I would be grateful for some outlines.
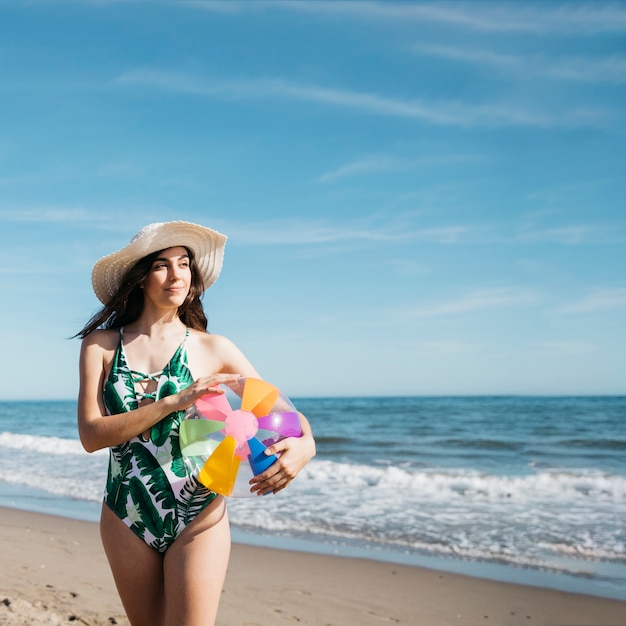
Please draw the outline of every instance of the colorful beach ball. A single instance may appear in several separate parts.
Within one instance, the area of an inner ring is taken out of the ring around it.
[[[302,433],[299,415],[291,401],[274,386],[267,382],[256,378],[243,378],[233,384],[229,384],[225,394],[208,394],[198,399],[186,412],[180,426],[180,437],[181,451],[188,466],[201,483],[216,493],[232,497],[249,497],[257,494],[250,492],[249,480],[269,467],[278,459],[275,455],[266,455],[264,451],[270,446],[287,437],[300,437]]]

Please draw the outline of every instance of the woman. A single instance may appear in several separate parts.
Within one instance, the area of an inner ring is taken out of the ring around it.
[[[181,457],[178,430],[185,409],[203,394],[221,393],[217,386],[244,377],[260,377],[240,350],[225,337],[206,333],[207,322],[199,296],[215,282],[221,270],[226,237],[214,230],[185,222],[154,223],[142,229],[124,249],[100,259],[93,268],[92,282],[95,293],[104,306],[77,335],[82,337],[78,423],[81,442],[88,452],[110,447],[109,468],[100,525],[102,540],[123,605],[133,626],[203,626],[214,625],[230,553],[230,532],[225,499],[204,487],[190,474]],[[251,491],[263,495],[284,489],[316,452],[309,422],[302,416],[302,438],[287,438],[268,448],[267,454],[280,453],[278,461],[251,481]]]

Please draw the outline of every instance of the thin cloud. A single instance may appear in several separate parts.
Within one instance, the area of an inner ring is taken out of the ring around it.
[[[458,341],[448,341],[442,340],[440,341],[420,341],[412,342],[412,348],[422,354],[441,355],[446,355],[466,353],[477,353],[484,352],[486,348],[477,344],[473,343]]]
[[[427,228],[413,231],[409,231],[411,238],[418,240],[442,244],[454,244],[459,243],[464,239],[466,235],[469,235],[472,229],[464,225],[451,225],[451,226]]]
[[[403,223],[379,224],[368,220],[338,223],[330,223],[326,221],[304,220],[288,220],[272,221],[267,220],[259,223],[230,223],[221,225],[224,232],[228,232],[230,243],[244,245],[314,245],[350,242],[405,243],[420,241],[446,245],[458,244],[470,230],[468,226],[455,225],[439,227],[420,228]]]
[[[375,22],[434,24],[483,33],[527,33],[539,35],[589,35],[609,33],[618,33],[626,31],[626,10],[621,3],[602,3],[598,2],[578,3],[535,3],[524,5],[520,3],[472,2],[438,2],[422,3],[328,0],[299,0],[295,1],[271,0],[163,0],[162,4],[178,8],[183,7],[237,16],[244,14],[278,10],[302,13],[324,17],[346,17],[354,19],[364,19]],[[138,4],[150,5],[150,0],[29,0],[26,4],[81,4],[95,6]]]
[[[522,59],[519,56],[503,54],[488,50],[465,47],[464,48],[452,46],[422,43],[413,45],[411,50],[420,55],[441,58],[471,64],[476,64],[488,66],[492,68],[509,69],[519,65]]]
[[[122,158],[122,159],[108,161],[103,163],[94,170],[92,174],[96,177],[107,178],[135,178],[145,173],[145,169],[143,165],[131,159]]]
[[[0,222],[51,223],[67,223],[105,221],[109,219],[109,216],[100,216],[92,210],[76,208],[69,209],[65,208],[39,208],[35,209],[24,209],[0,210]]]
[[[355,160],[323,174],[317,180],[317,182],[324,183],[334,182],[339,179],[373,173],[391,171],[404,171],[413,169],[423,166],[464,162],[474,160],[478,157],[458,155],[425,157],[416,159],[406,159],[384,155],[372,155]]]
[[[434,23],[481,32],[508,33],[563,34],[586,34],[626,31],[626,12],[622,6],[614,4],[602,5],[597,3],[548,5],[536,3],[532,6],[523,6],[518,3],[497,3],[491,2],[421,3],[353,2],[308,2],[284,3],[285,7],[294,10],[307,10],[315,12],[340,13],[369,18]]]
[[[568,341],[550,341],[536,342],[528,346],[533,350],[547,356],[571,356],[598,352],[601,346],[588,342],[572,340]]]
[[[319,219],[290,219],[254,221],[223,221],[215,225],[220,231],[227,232],[231,243],[241,245],[323,245],[351,242],[399,243],[417,241],[448,245],[460,243],[472,232],[471,226],[457,225],[418,227],[410,217],[401,216],[391,219],[374,215],[351,221],[338,222]],[[161,207],[150,207],[143,206],[130,209],[96,209],[47,207],[23,209],[0,209],[0,223],[68,224],[68,226],[133,233],[132,223],[136,224],[136,231],[146,223],[160,221],[159,215],[170,211]],[[133,215],[131,224],[127,219],[115,219],[124,215]]]
[[[567,35],[621,32],[626,31],[626,11],[621,4],[581,3],[534,3],[530,6],[517,3],[473,2],[419,3],[301,0],[294,2],[273,1],[259,2],[246,2],[234,0],[230,2],[191,1],[184,4],[195,8],[235,12],[259,11],[265,9],[306,13],[326,17],[330,16],[372,20],[378,23],[382,21],[436,24],[472,31],[491,33],[530,33],[539,35],[556,34]]]
[[[422,263],[407,259],[401,259],[389,259],[384,263],[395,273],[402,276],[420,276],[432,273],[432,269]]]
[[[416,98],[412,99],[397,98],[346,89],[300,84],[281,79],[202,80],[188,75],[150,70],[139,70],[123,73],[113,81],[118,85],[151,87],[189,95],[236,100],[280,99],[301,101],[347,109],[370,115],[411,119],[434,125],[469,128],[478,127],[490,128],[511,127],[568,128],[605,126],[610,120],[612,114],[607,111],[590,109],[563,111],[556,115],[539,111],[526,110],[514,104],[485,104],[479,105],[458,101],[433,101]]]
[[[0,187],[17,186],[29,186],[47,184],[54,184],[74,179],[76,176],[68,167],[59,167],[46,171],[21,173],[6,177],[0,178]]]
[[[553,242],[567,244],[581,244],[589,241],[591,235],[595,233],[595,228],[590,226],[580,225],[582,226],[572,226],[526,231],[518,235],[517,240],[524,242]]]
[[[233,244],[254,245],[310,245],[329,244],[347,241],[392,241],[402,238],[401,234],[379,229],[363,227],[356,225],[332,225],[321,222],[316,222],[294,220],[290,221],[265,221],[257,223],[248,222],[244,225],[235,222],[222,228],[229,233],[229,239]]]
[[[52,207],[20,208],[6,208],[0,209],[0,223],[12,223],[65,225],[69,228],[94,229],[101,231],[122,232],[132,232],[132,223],[137,223],[137,230],[143,225],[152,221],[159,221],[155,216],[156,208],[147,208],[143,206],[130,209],[116,208],[74,208]]]
[[[526,229],[516,235],[516,241],[523,243],[541,243],[549,242],[570,245],[591,245],[613,243],[620,243],[626,240],[623,225],[572,225],[568,226],[538,229]]]
[[[555,309],[555,313],[572,315],[603,312],[617,309],[626,308],[626,288],[615,288],[613,289],[605,289],[593,291],[580,300],[572,302]]]
[[[413,165],[411,161],[382,155],[362,158],[325,173],[318,178],[318,182],[325,183],[348,177],[376,172],[393,171],[398,171],[410,169]]]
[[[626,57],[619,55],[613,55],[608,57],[600,58],[570,57],[545,61],[544,72],[549,76],[566,80],[590,83],[605,83],[622,84],[626,82]]]
[[[27,268],[21,266],[17,267],[7,265],[5,267],[0,261],[0,275],[16,275],[20,276],[23,275],[34,275],[47,274],[56,275],[60,273],[76,273],[82,271],[75,267],[71,268],[65,267],[51,267],[49,264],[44,266]]]
[[[622,84],[626,82],[626,57],[619,55],[595,58],[585,57],[551,57],[543,55],[521,55],[505,54],[485,49],[427,44],[417,44],[411,49],[418,54],[450,60],[461,63],[481,66],[493,70],[499,70],[509,77],[522,75],[541,76],[578,82]]]
[[[264,4],[262,1],[252,2],[240,2],[237,0],[178,0],[177,5],[184,5],[218,13],[236,15],[252,9],[261,10]]]
[[[0,178],[0,187],[34,185],[45,185],[61,183],[79,179],[83,180],[88,177],[99,178],[135,178],[145,173],[145,167],[140,163],[127,158],[121,158],[116,160],[110,160],[91,167],[80,168],[65,166],[58,166],[50,169],[39,171],[33,171]]]
[[[600,178],[602,179],[578,180],[556,185],[543,189],[529,193],[525,197],[525,199],[532,200],[539,200],[545,203],[564,205],[571,207],[574,202],[582,196],[587,196],[594,194],[612,184],[616,183],[621,184],[620,180],[612,178]],[[538,215],[544,215],[549,214],[546,212],[554,213],[555,209],[551,207],[534,212]]]
[[[469,292],[455,299],[426,306],[414,308],[407,315],[412,318],[425,318],[466,314],[498,308],[509,307],[529,306],[537,302],[537,295],[531,291],[514,287],[500,287]]]

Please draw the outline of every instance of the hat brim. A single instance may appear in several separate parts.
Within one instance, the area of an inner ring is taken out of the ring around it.
[[[118,290],[126,273],[140,259],[154,252],[177,246],[185,246],[193,252],[205,290],[209,288],[217,279],[222,269],[226,236],[212,229],[184,221],[175,221],[151,225],[139,233],[125,248],[101,258],[95,264],[92,271],[92,286],[97,297],[104,305],[108,304]]]

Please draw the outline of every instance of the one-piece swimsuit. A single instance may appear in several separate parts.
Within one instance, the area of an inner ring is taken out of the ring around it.
[[[209,505],[217,495],[199,483],[185,463],[180,450],[179,429],[185,411],[175,411],[151,427],[148,439],[140,435],[110,449],[108,473],[104,500],[114,513],[137,535],[146,543],[160,552],[164,552],[194,518]],[[123,329],[120,329],[120,336],[110,372],[103,389],[104,404],[109,415],[119,414],[137,409],[144,398],[156,400],[174,394],[191,385],[194,380],[188,366],[186,347],[189,331],[171,359],[161,372],[147,375],[130,369],[123,346]],[[150,381],[156,381],[157,387],[153,393],[146,393],[136,390],[136,383]]]

